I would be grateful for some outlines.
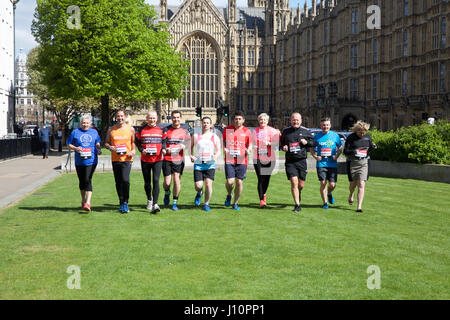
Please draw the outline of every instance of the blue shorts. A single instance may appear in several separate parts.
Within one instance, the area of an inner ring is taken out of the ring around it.
[[[241,164],[233,164],[225,163],[225,169],[226,179],[237,178],[243,181],[246,177],[247,165]]]

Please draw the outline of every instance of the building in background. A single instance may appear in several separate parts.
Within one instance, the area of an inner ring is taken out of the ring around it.
[[[312,0],[312,7],[290,8],[288,0],[248,0],[248,8],[236,8],[236,0],[228,0],[228,8],[218,8],[209,0],[186,0],[178,7],[167,6],[167,0],[162,0],[156,9],[160,21],[168,24],[172,46],[190,60],[190,85],[183,90],[183,98],[159,103],[157,109],[165,119],[173,109],[182,110],[184,120],[196,120],[195,107],[203,107],[203,115],[216,116],[215,103],[217,97],[221,97],[230,108],[231,116],[235,110],[244,110],[248,125],[257,125],[256,115],[264,111],[271,116],[274,124],[280,127],[288,124],[288,117],[294,110],[303,114],[304,125],[316,128],[322,115],[331,116],[333,128],[347,129],[360,118],[383,130],[419,123],[431,117],[448,119],[450,115],[449,106],[449,42],[447,38],[450,2],[446,0],[400,0],[396,1],[372,0]],[[367,8],[371,5],[378,5],[381,10],[381,29],[369,30]],[[135,116],[142,120],[144,116]]]
[[[33,124],[42,125],[44,122],[51,123],[53,119],[53,114],[45,111],[35,98],[33,100],[33,95],[27,90],[28,80],[27,68],[26,65],[27,57],[20,48],[20,52],[16,58],[16,98],[16,122],[21,125],[28,124]]]
[[[4,136],[9,132],[13,132],[13,118],[14,90],[13,86],[14,78],[14,37],[13,14],[13,5],[11,1],[0,1],[0,138]]]

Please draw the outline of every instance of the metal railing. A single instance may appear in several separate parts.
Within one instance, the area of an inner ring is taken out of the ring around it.
[[[24,137],[13,139],[0,139],[0,160],[3,160],[16,157],[24,156],[29,154],[36,153],[40,152],[40,148],[39,137]]]

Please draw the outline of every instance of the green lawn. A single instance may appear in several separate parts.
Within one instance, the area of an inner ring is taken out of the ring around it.
[[[94,177],[93,212],[87,215],[79,215],[79,195],[76,174],[63,175],[14,206],[0,212],[0,299],[450,299],[450,263],[449,200],[450,188],[448,184],[371,177],[367,185],[363,214],[357,214],[355,204],[351,207],[346,204],[348,183],[345,176],[341,175],[335,192],[336,204],[328,211],[321,209],[316,173],[309,173],[302,198],[303,208],[301,214],[294,214],[288,182],[283,172],[273,176],[268,194],[269,209],[258,209],[255,173],[248,172],[239,214],[222,205],[225,197],[224,172],[217,172],[212,205],[213,211],[209,213],[193,208],[194,191],[192,173],[184,173],[178,213],[165,208],[157,215],[150,215],[146,209],[141,172],[133,172],[130,203],[131,213],[123,216],[116,211],[118,206],[112,173],[96,173]],[[65,286],[69,275],[66,271],[71,264],[81,268],[81,290],[70,290]],[[381,290],[367,289],[367,267],[377,265],[381,271]]]

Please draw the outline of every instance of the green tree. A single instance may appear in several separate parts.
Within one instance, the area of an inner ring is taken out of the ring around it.
[[[101,105],[102,124],[106,124],[110,117],[110,96],[130,104],[134,101],[148,101],[180,97],[182,88],[187,85],[187,62],[169,44],[169,33],[165,25],[156,23],[156,14],[153,8],[142,0],[37,0],[37,5],[32,26],[32,33],[41,47],[38,60],[43,74],[42,81],[49,89],[50,96],[77,100],[83,97],[90,97],[100,99]],[[76,5],[79,9],[79,17],[75,11],[67,13],[69,7]],[[102,139],[106,136],[107,125],[102,125]],[[79,28],[72,23],[78,19],[81,23]]]
[[[88,106],[94,103],[93,99],[86,98],[79,100],[57,98],[50,95],[48,86],[43,83],[43,76],[38,63],[38,58],[40,50],[40,45],[29,51],[26,64],[28,76],[27,90],[33,94],[36,101],[48,111],[52,112],[56,117],[63,130],[63,141],[66,141],[65,133],[65,129],[73,119],[76,113],[89,112]]]

